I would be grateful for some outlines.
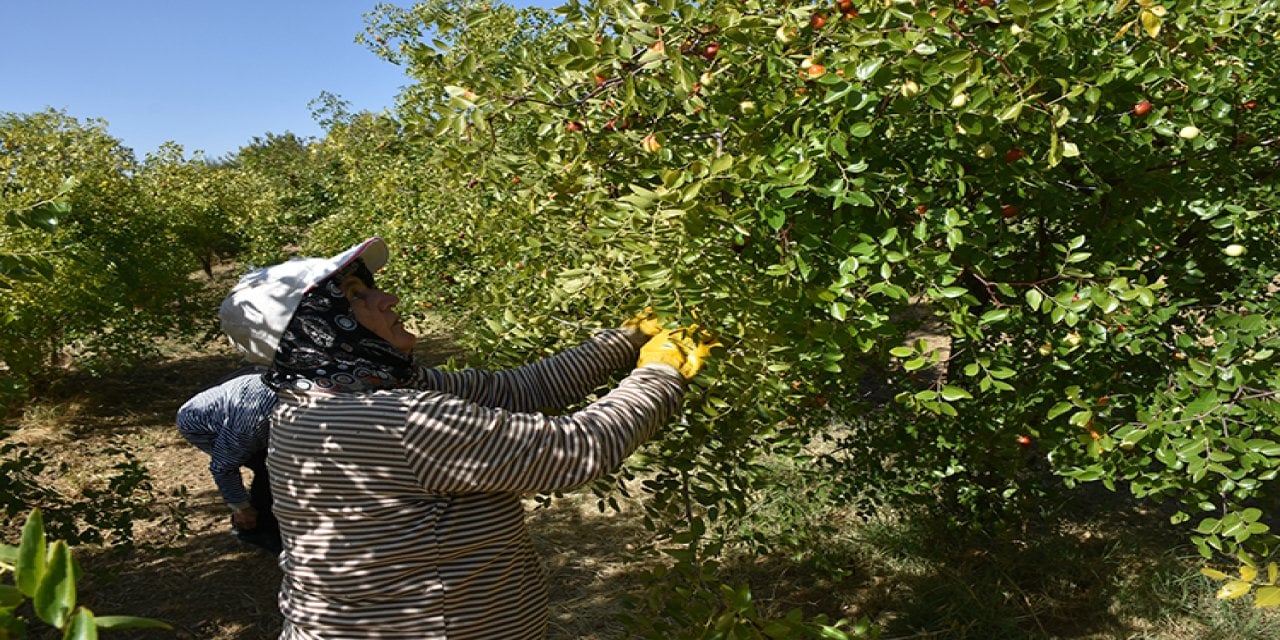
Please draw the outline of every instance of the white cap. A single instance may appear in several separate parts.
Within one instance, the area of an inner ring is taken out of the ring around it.
[[[386,264],[389,254],[387,246],[381,238],[375,236],[331,258],[300,258],[254,271],[243,276],[222,303],[219,312],[221,327],[231,342],[249,361],[268,364],[272,363],[280,340],[304,295],[319,283],[358,258],[362,258],[370,272],[376,272]]]

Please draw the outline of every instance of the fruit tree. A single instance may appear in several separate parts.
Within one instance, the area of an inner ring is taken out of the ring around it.
[[[1010,509],[1033,509],[1042,481],[1028,470],[1038,460],[1067,483],[1093,482],[1170,503],[1206,557],[1271,554],[1276,542],[1261,508],[1280,467],[1277,391],[1277,94],[1276,2],[1127,0],[869,1],[833,4],[598,0],[566,3],[557,14],[461,1],[381,8],[368,25],[367,43],[414,78],[400,100],[393,138],[408,162],[388,166],[379,187],[353,197],[344,237],[378,229],[404,250],[394,276],[434,284],[416,303],[458,304],[474,313],[473,337],[498,361],[513,361],[582,330],[565,319],[595,317],[603,324],[647,303],[714,331],[728,346],[692,392],[686,420],[648,454],[649,521],[673,543],[678,566],[696,573],[729,542],[778,549],[779,538],[740,535],[766,480],[765,454],[811,461],[806,491],[871,507],[883,501],[915,501],[999,521]]]

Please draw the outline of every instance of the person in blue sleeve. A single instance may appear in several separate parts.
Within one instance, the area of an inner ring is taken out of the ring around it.
[[[211,457],[209,470],[223,499],[231,510],[232,532],[242,541],[278,554],[281,549],[279,527],[272,511],[272,499],[266,461],[270,414],[276,403],[276,392],[264,383],[262,376],[267,369],[255,366],[245,368],[191,397],[177,412],[177,427],[186,440]],[[253,472],[250,487],[246,489],[241,473],[243,467]]]

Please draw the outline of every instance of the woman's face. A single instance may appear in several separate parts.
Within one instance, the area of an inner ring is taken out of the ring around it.
[[[362,279],[354,275],[348,275],[341,281],[341,287],[351,306],[354,318],[362,326],[385,340],[397,349],[406,353],[411,351],[416,343],[416,335],[408,331],[402,323],[397,312],[393,308],[400,301],[395,295],[373,288],[368,287]]]

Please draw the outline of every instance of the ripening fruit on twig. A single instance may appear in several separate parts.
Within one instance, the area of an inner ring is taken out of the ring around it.
[[[778,27],[775,32],[775,37],[781,44],[787,44],[793,41],[795,37],[795,32],[784,25]]]
[[[1147,100],[1143,100],[1133,105],[1132,110],[1133,114],[1140,117],[1148,115],[1152,109],[1152,103]]]
[[[754,115],[757,111],[757,106],[755,102],[751,100],[744,100],[739,103],[739,110],[744,115]]]
[[[825,74],[826,70],[824,65],[818,64],[812,64],[805,70],[810,79],[815,79],[820,77]]]
[[[914,97],[919,94],[921,90],[918,84],[912,80],[907,80],[901,85],[900,90],[901,95],[908,98]]]
[[[1005,162],[1013,163],[1027,156],[1025,151],[1017,147],[1013,147],[1006,152],[1005,157]]]
[[[1011,219],[1017,216],[1019,212],[1018,206],[1011,204],[1005,204],[1001,206],[1001,216],[1005,219]]]
[[[1197,138],[1201,132],[1196,126],[1192,125],[1182,127],[1178,134],[1181,139],[1191,140]]]
[[[656,153],[660,150],[661,146],[657,139],[656,135],[651,133],[645,136],[642,140],[642,149],[649,153]]]
[[[984,143],[978,147],[975,153],[980,158],[985,159],[989,159],[995,156],[995,149],[993,145],[989,143]]]
[[[1230,257],[1238,257],[1243,255],[1248,251],[1243,245],[1234,243],[1224,247],[1223,252],[1226,255]]]
[[[1070,332],[1064,337],[1063,342],[1066,346],[1070,347],[1074,347],[1078,346],[1081,342],[1081,337],[1079,333],[1074,332]]]
[[[579,122],[573,121],[569,121],[565,126],[566,131],[570,133],[574,133],[582,131],[583,125]]]
[[[706,45],[702,51],[701,55],[705,60],[710,61],[715,59],[718,53],[720,47],[720,43],[713,42]]]
[[[1028,436],[1024,434],[1017,435],[1017,441],[1018,445],[1024,448],[1031,446],[1033,440]]]
[[[824,13],[814,13],[811,17],[809,26],[814,30],[821,30],[827,23],[827,19]]]
[[[969,99],[968,93],[960,92],[951,98],[950,103],[950,107],[958,109],[963,107],[968,103]]]

